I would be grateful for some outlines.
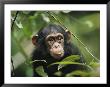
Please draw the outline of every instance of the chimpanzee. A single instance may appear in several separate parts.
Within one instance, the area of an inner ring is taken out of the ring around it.
[[[56,76],[52,74],[59,69],[57,69],[58,67],[58,65],[55,65],[51,67],[47,67],[49,64],[60,61],[66,57],[70,56],[71,55],[80,55],[80,53],[76,46],[74,46],[70,39],[71,39],[71,35],[70,31],[64,30],[60,25],[52,24],[48,24],[47,26],[39,31],[37,35],[32,37],[32,42],[35,46],[36,47],[34,51],[33,50],[32,58],[33,62],[35,60],[46,60],[46,63],[45,64],[36,62],[33,63],[34,75],[35,76],[39,77],[40,76],[36,73],[35,69],[39,66],[42,65],[44,69],[44,70],[48,75],[50,77]],[[83,62],[81,58],[80,58],[79,62]],[[64,73],[67,71],[63,70],[65,71]],[[73,66],[72,68],[74,68]]]

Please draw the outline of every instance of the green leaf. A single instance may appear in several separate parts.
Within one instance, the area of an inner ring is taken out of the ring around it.
[[[19,29],[22,29],[23,28],[23,24],[22,26],[21,22],[19,23],[18,24],[16,20],[15,22],[16,24]]]
[[[96,62],[90,62],[90,64],[89,64],[92,68],[96,69],[100,67],[100,63]]]
[[[59,76],[63,75],[62,74],[62,72],[60,71],[58,71],[54,73],[54,75]]]
[[[77,71],[74,71],[70,73],[66,74],[66,77],[75,77],[73,76],[77,77],[75,76],[80,77],[78,76],[82,77],[86,77],[89,76],[90,73],[85,71],[75,70]]]
[[[57,62],[50,64],[52,65],[59,64],[58,69],[59,70],[65,66],[65,65],[72,64],[84,66],[88,68],[88,69],[92,71],[93,70],[92,67],[91,67],[88,65],[82,63],[74,62],[70,62],[66,61],[64,62]]]
[[[40,66],[36,68],[36,73],[39,75],[43,77],[48,77],[47,73],[44,72],[43,66]]]
[[[69,56],[63,59],[62,62],[67,61],[73,62],[80,59],[80,56],[78,55],[72,55],[70,56]]]
[[[69,64],[80,64],[82,63],[74,62],[67,61],[63,61],[61,62],[57,62],[50,64],[53,65],[58,64],[62,65]]]
[[[69,62],[67,63],[73,62],[80,59],[80,56],[78,55],[72,55],[70,56],[65,58],[60,62]],[[60,64],[58,67],[58,70],[67,65],[66,63],[66,65],[62,64],[64,65]]]
[[[59,70],[69,64],[73,64],[82,65],[81,63],[75,62],[75,61],[80,59],[80,56],[78,55],[73,55],[69,56],[63,59],[61,62],[57,62],[53,63],[50,65],[49,66],[57,64],[60,64],[58,66],[58,70]]]
[[[15,23],[18,28],[21,29],[23,28],[23,26],[20,20],[19,24],[17,20],[15,20]],[[14,21],[14,19],[15,18],[11,17],[11,20]]]

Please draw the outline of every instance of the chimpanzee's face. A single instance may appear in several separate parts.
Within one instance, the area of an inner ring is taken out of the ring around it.
[[[49,51],[50,55],[56,59],[59,59],[64,56],[64,38],[63,34],[59,33],[52,33],[48,35],[45,40],[47,47]]]
[[[71,40],[70,41],[71,36],[71,32],[67,30],[65,30],[61,27],[57,25],[48,25],[48,26],[40,30],[37,35],[32,37],[32,43],[37,47],[39,47],[36,49],[43,51],[41,50],[47,49],[47,52],[44,53],[47,54],[49,53],[53,58],[57,59],[61,59],[64,55],[65,51],[64,53],[64,47],[67,47],[65,46],[68,42],[69,44]]]

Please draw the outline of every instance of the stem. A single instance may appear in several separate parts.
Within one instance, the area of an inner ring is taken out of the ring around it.
[[[12,73],[13,77],[15,74],[15,70],[12,58],[11,56],[12,69]],[[14,23],[17,17],[18,13],[18,11],[17,11],[14,19],[11,26],[11,30],[13,30]]]
[[[12,75],[15,76],[15,71],[13,61],[11,57],[12,69]]]
[[[29,63],[29,61],[28,57],[25,52],[21,45],[20,44],[20,43],[17,38],[13,35],[13,31],[12,33],[13,37],[17,44],[17,45],[21,51],[21,52],[24,56],[25,60],[26,58],[26,63]],[[14,19],[12,23],[11,30],[15,29],[13,27],[15,22],[18,15],[19,11],[17,11]]]
[[[14,19],[12,23],[11,30],[13,30],[13,27],[16,19],[18,15],[19,11],[17,11]]]

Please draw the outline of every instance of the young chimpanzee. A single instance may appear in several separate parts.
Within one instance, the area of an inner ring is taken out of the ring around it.
[[[71,33],[69,31],[65,31],[61,26],[53,24],[50,24],[44,28],[40,30],[36,36],[33,36],[32,41],[36,48],[33,52],[32,58],[34,58],[31,60],[35,61],[33,60],[46,60],[47,63],[43,64],[43,63],[34,62],[33,65],[34,72],[34,76],[39,76],[36,72],[36,68],[41,65],[43,66],[44,70],[48,75],[49,76],[56,76],[52,74],[54,74],[54,72],[56,72],[58,70],[57,67],[58,69],[57,65],[55,65],[51,67],[47,67],[49,64],[60,61],[66,57],[70,56],[71,55],[80,55],[80,53],[77,48],[77,47],[72,44],[70,38],[71,40]],[[78,61],[82,62],[81,59]],[[75,68],[73,67],[72,67],[73,69]]]

